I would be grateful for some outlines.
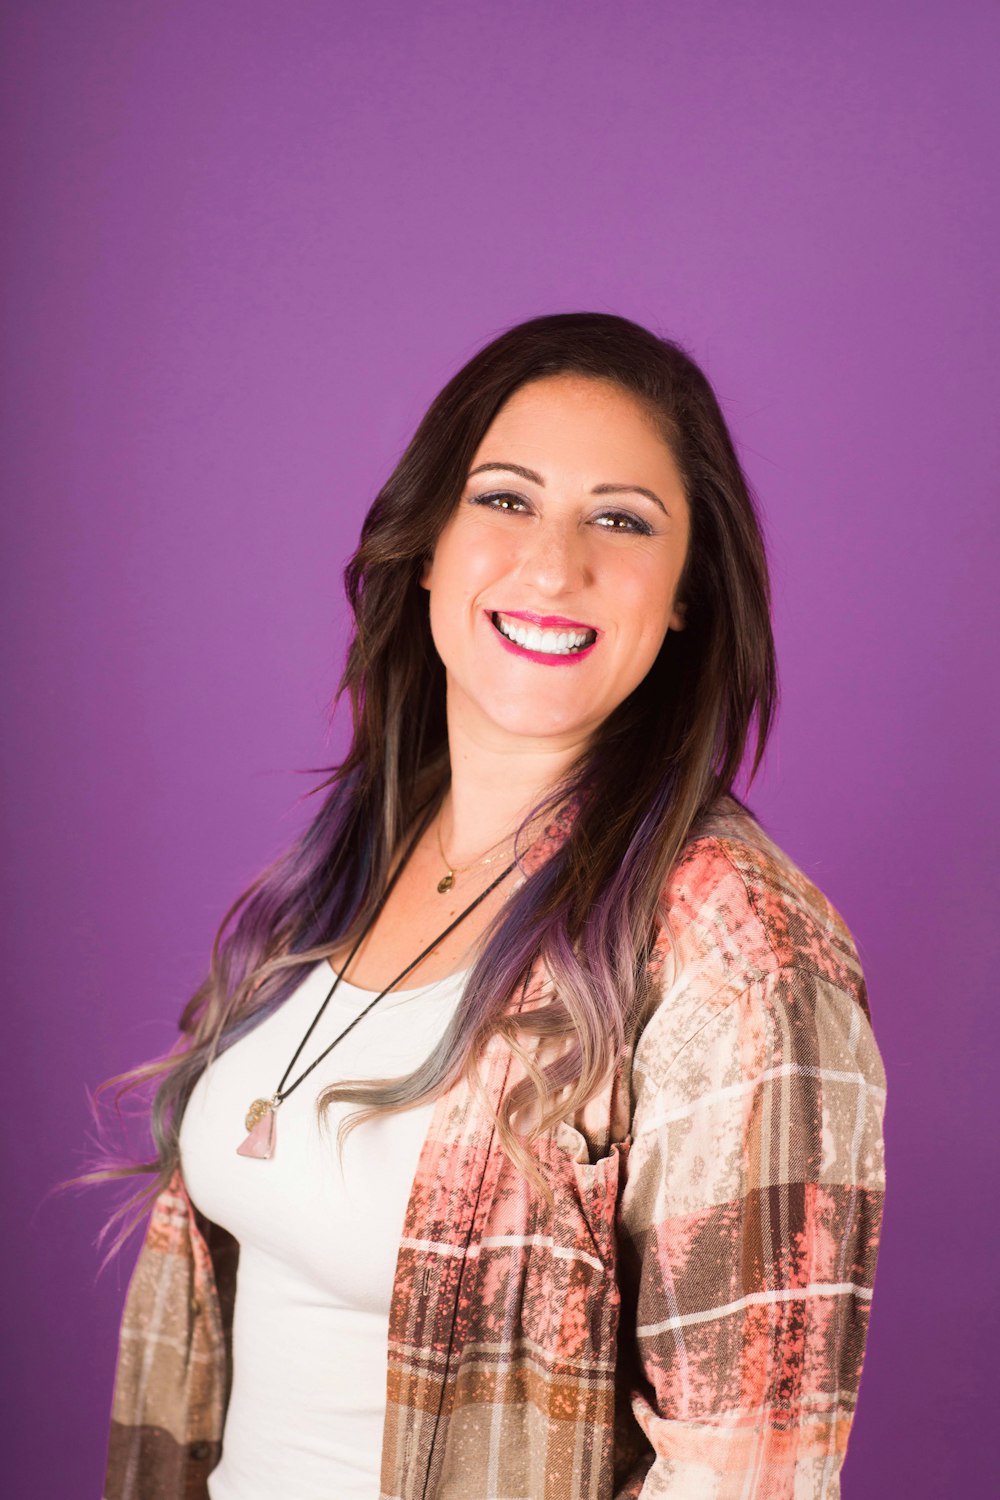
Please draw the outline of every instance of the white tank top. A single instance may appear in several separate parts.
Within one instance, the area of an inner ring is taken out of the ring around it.
[[[391,991],[350,1032],[277,1110],[275,1154],[268,1161],[237,1156],[249,1103],[271,1094],[335,978],[326,960],[312,967],[279,1010],[221,1055],[198,1080],[185,1111],[180,1132],[181,1166],[192,1203],[211,1220],[233,1233],[240,1245],[233,1332],[234,1370],[220,1463],[207,1480],[211,1500],[378,1500],[384,1416],[389,1302],[407,1202],[434,1104],[371,1120],[353,1129],[344,1143],[342,1172],[335,1152],[338,1122],[358,1105],[337,1102],[328,1109],[323,1131],[316,1118],[316,1099],[326,1085],[351,1078],[399,1076],[421,1063],[441,1038],[458,1004],[468,970],[418,989]],[[376,995],[342,980],[294,1069],[293,1080]]]

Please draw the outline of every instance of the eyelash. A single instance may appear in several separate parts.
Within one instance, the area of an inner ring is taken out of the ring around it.
[[[600,529],[627,534],[653,535],[653,528],[644,521],[628,512],[612,510],[601,513],[603,515],[630,522],[629,527],[601,527]],[[492,502],[502,499],[508,499],[526,503],[522,497],[513,492],[503,491],[501,492],[490,492],[470,497],[470,503],[501,510],[509,507],[493,506]]]

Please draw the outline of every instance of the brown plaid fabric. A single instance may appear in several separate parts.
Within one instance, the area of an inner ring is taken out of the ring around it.
[[[531,1146],[556,1196],[550,1210],[508,1159],[473,1092],[461,1083],[438,1099],[415,1174],[400,1243],[389,1320],[380,1500],[834,1500],[858,1394],[882,1218],[885,1080],[855,942],[833,906],[738,804],[726,798],[709,827],[690,842],[664,893],[676,950],[663,940],[656,954],[657,996],[601,1094]],[[229,1377],[229,1336],[238,1246],[195,1214],[178,1173],[155,1205],[127,1294],[116,1379],[104,1500],[205,1500],[207,1476],[220,1455]],[[492,1038],[479,1071],[494,1107],[525,1071],[501,1037]],[[568,832],[563,818],[530,850],[532,862],[545,858]],[[519,1005],[538,1004],[544,977],[537,971]]]

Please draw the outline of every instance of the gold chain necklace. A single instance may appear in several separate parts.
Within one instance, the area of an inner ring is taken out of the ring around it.
[[[435,825],[438,846],[446,871],[445,875],[437,882],[437,892],[444,895],[454,887],[457,875],[464,874],[481,865],[487,867],[501,857],[504,847],[513,835],[508,834],[487,849],[483,855],[463,866],[453,867],[444,850],[442,841],[439,815]]]

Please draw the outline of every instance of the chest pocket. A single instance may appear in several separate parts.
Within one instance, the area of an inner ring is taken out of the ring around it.
[[[585,1135],[567,1122],[561,1122],[533,1144],[554,1197],[552,1208],[535,1194],[535,1212],[525,1271],[524,1297],[521,1311],[524,1333],[544,1350],[547,1360],[592,1368],[614,1369],[620,1298],[617,1280],[616,1207],[630,1141],[612,1144],[609,1154],[592,1163]]]
[[[566,1121],[560,1121],[553,1129],[547,1152],[551,1176],[550,1183],[558,1198],[565,1195],[574,1200],[579,1214],[590,1232],[593,1253],[607,1266],[613,1268],[616,1260],[615,1215],[619,1193],[624,1181],[624,1164],[632,1140],[612,1143],[608,1155],[591,1162],[587,1139],[579,1129]],[[564,1187],[565,1194],[559,1195],[559,1187]]]

